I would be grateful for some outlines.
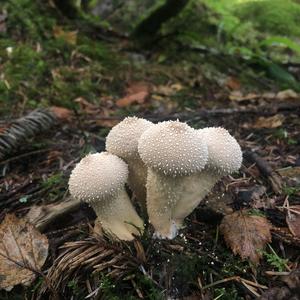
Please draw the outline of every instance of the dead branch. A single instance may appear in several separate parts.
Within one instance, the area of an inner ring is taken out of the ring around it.
[[[245,151],[244,154],[245,159],[252,163],[255,163],[257,167],[261,173],[270,183],[274,192],[274,193],[279,194],[281,193],[282,187],[282,181],[281,177],[277,172],[273,170],[269,164],[262,158],[260,157],[255,153],[251,151]]]
[[[46,230],[46,228],[56,220],[61,217],[79,208],[81,203],[81,202],[70,197],[70,198],[66,199],[59,203],[49,204],[50,205],[34,206],[32,207],[26,217],[30,223],[31,223],[42,232]]]

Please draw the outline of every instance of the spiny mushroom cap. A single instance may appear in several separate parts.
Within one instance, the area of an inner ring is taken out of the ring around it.
[[[196,131],[185,123],[177,121],[165,121],[151,127],[143,133],[139,141],[138,150],[141,158],[148,167],[163,173],[168,176],[176,177],[177,176],[189,175],[202,170],[206,164],[208,152],[206,144]]]
[[[220,174],[224,175],[232,173],[236,171],[240,168],[242,161],[242,152],[240,146],[234,137],[230,135],[226,129],[219,127],[210,127],[198,130],[199,135],[205,139],[208,149],[208,156],[207,169],[211,169],[215,171]]]
[[[118,193],[121,188],[124,188],[124,185],[128,177],[128,166],[123,160],[116,156],[107,152],[101,152],[103,153],[90,154],[83,158],[72,171],[69,181],[69,189],[72,196],[85,202],[91,202],[100,201],[112,197]]]
[[[138,141],[143,132],[154,124],[142,118],[132,117],[128,117],[112,128],[112,129],[109,133],[106,139],[106,150],[111,153],[119,156],[124,159],[138,158]]]

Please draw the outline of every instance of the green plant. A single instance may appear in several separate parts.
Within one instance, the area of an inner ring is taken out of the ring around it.
[[[285,186],[283,188],[283,193],[288,196],[292,196],[300,192],[300,188],[299,187]]]
[[[264,217],[265,217],[265,216],[264,212],[261,211],[257,209],[250,209],[248,212],[249,215]]]
[[[245,299],[239,296],[238,295],[237,290],[233,287],[227,287],[225,288],[218,288],[214,289],[214,300],[219,300],[217,299],[224,300],[240,300]]]
[[[83,299],[85,295],[84,290],[84,289],[79,286],[79,284],[78,279],[73,279],[67,283],[67,287],[71,290],[72,297],[74,297],[76,299]]]
[[[281,272],[285,271],[288,269],[287,266],[288,260],[280,257],[278,255],[275,251],[271,246],[270,244],[268,245],[271,252],[263,251],[263,254],[266,258],[268,263],[276,269],[276,271]]]

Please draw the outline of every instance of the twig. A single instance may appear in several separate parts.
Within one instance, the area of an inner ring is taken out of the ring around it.
[[[6,164],[16,160],[18,160],[26,157],[29,156],[42,153],[50,151],[52,149],[39,149],[41,150],[37,150],[25,153],[22,154],[5,160],[0,162],[0,165]]]
[[[280,194],[282,189],[282,181],[281,177],[277,172],[273,170],[269,164],[262,158],[260,157],[255,153],[251,151],[244,151],[244,156],[248,161],[252,163],[256,163],[257,168],[258,168],[262,175],[268,179],[271,185],[273,190],[275,194]]]
[[[274,276],[286,276],[290,274],[292,272],[281,272],[269,271],[265,271],[266,276],[267,275]]]
[[[237,115],[244,114],[253,114],[265,116],[271,116],[276,114],[279,112],[284,113],[288,113],[295,110],[300,109],[300,104],[296,103],[297,104],[288,104],[270,105],[260,106],[257,108],[226,108],[214,109],[210,110],[204,109],[192,112],[186,112],[169,114],[165,115],[159,114],[148,114],[146,115],[142,114],[138,114],[135,116],[146,118],[151,121],[157,122],[167,120],[174,120],[179,119],[183,121],[195,121],[206,117],[217,116]],[[98,117],[94,116],[90,116],[89,120],[122,120],[125,118],[122,116]]]
[[[262,285],[261,285],[255,282],[253,282],[249,280],[242,278],[239,276],[233,276],[220,280],[216,281],[210,284],[206,285],[202,287],[202,290],[207,289],[216,285],[224,283],[231,281],[236,281],[241,283],[245,283],[245,284],[264,289],[266,289],[269,287]]]
[[[37,228],[41,231],[45,231],[46,228],[57,219],[68,213],[75,210],[80,207],[81,202],[80,201],[69,198],[68,200],[66,199],[59,203],[51,204],[44,206],[33,206],[29,212],[26,216],[30,223],[32,223]]]

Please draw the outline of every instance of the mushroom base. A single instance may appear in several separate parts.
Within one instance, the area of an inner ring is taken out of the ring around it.
[[[206,171],[188,176],[168,177],[152,169],[148,169],[147,186],[147,208],[150,222],[156,231],[153,237],[172,239],[177,235],[179,227],[181,228],[185,217],[189,215],[198,205],[201,201],[209,192],[221,176]]]
[[[125,190],[123,189],[112,199],[107,199],[103,200],[99,203],[91,203],[102,226],[104,231],[108,233],[113,237],[121,240],[125,240],[129,241],[134,239],[134,235],[140,235],[144,229],[144,225],[142,219],[138,215],[135,210]]]

